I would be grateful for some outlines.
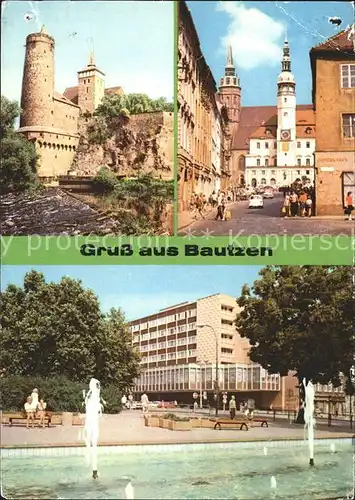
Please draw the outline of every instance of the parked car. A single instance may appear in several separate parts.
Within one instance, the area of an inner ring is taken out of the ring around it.
[[[159,402],[158,407],[159,408],[167,408],[169,409],[174,408],[176,407],[175,402],[167,401],[162,401],[164,402]]]
[[[249,200],[249,208],[262,208],[264,207],[263,198],[261,195],[252,195]]]
[[[274,197],[274,195],[273,190],[266,190],[268,191],[264,191],[263,196],[264,199],[273,199]]]
[[[142,403],[140,402],[133,401],[131,407],[131,409],[142,409]]]

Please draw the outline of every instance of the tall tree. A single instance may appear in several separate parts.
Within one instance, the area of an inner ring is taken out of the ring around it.
[[[283,377],[290,371],[294,372],[299,382],[301,399],[304,403],[304,393],[301,388],[304,377],[308,381],[325,384],[330,382],[336,386],[340,386],[340,373],[348,373],[353,360],[354,344],[353,338],[354,330],[355,306],[352,271],[352,267],[312,266],[268,266],[260,271],[260,279],[254,282],[253,288],[244,285],[241,295],[237,301],[242,310],[236,319],[236,326],[240,335],[249,339],[251,346],[249,355],[251,360],[261,364],[269,373],[280,373]]]
[[[171,112],[174,111],[174,107],[173,103],[168,102],[166,98],[162,97],[157,99],[151,99],[148,95],[140,93],[132,93],[123,95],[113,94],[104,96],[101,103],[95,111],[95,115],[107,118],[111,118],[123,115],[127,116],[130,114],[137,114],[157,111],[167,111]]]
[[[79,281],[64,276],[59,283],[46,283],[43,274],[33,271],[25,275],[23,288],[9,285],[0,297],[2,334],[0,341],[0,365],[6,369],[7,375],[28,375],[45,376],[63,375],[74,381],[83,381],[93,376],[101,377],[103,384],[114,383],[118,386],[127,385],[137,376],[138,362],[136,355],[130,351],[129,334],[123,314],[117,313],[120,323],[113,312],[107,317],[101,312],[97,296],[91,290],[85,289]]]
[[[4,96],[1,96],[1,111],[0,115],[1,121],[0,129],[1,149],[0,176],[0,193],[15,192],[20,192],[32,187],[35,187],[37,182],[37,168],[38,156],[36,152],[34,144],[26,139],[20,134],[16,133],[14,130],[15,119],[20,115],[20,107],[16,101],[11,101]]]

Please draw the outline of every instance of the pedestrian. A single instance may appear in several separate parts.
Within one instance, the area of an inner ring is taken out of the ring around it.
[[[346,200],[345,201],[344,214],[348,216],[349,217],[345,219],[351,221],[352,219],[352,215],[351,215],[354,209],[353,202],[352,194],[349,190],[349,192],[347,192]]]
[[[121,399],[121,403],[123,409],[124,408],[127,406],[127,398],[125,394],[124,394]]]
[[[211,196],[212,200],[212,206],[214,209],[217,205],[218,200],[218,196],[216,192],[214,191],[213,191]]]
[[[29,424],[31,420],[32,422],[32,429],[34,426],[35,412],[33,408],[33,403],[32,398],[30,395],[27,399],[25,404],[24,407],[27,416],[26,427],[27,428],[29,428]]]
[[[291,217],[297,217],[298,211],[298,196],[296,192],[292,192],[290,198],[290,205]]]
[[[195,200],[196,208],[197,212],[199,213],[202,219],[205,219],[204,212],[203,214],[204,206],[204,202],[202,192],[201,194],[196,196],[196,202]]]
[[[143,413],[147,413],[149,408],[149,399],[146,393],[145,393],[141,396],[141,400]]]
[[[304,217],[306,212],[306,205],[307,195],[303,190],[300,194],[299,199],[299,215],[302,217]]]
[[[305,214],[307,217],[311,217],[312,215],[312,209],[313,203],[312,199],[310,195],[308,195],[307,200],[305,202]]]
[[[225,203],[225,199],[224,194],[222,191],[218,196],[217,205],[217,213],[215,219],[216,220],[218,220],[220,218],[222,220],[224,220]]]
[[[290,217],[290,197],[289,193],[286,193],[284,199],[282,210],[282,212],[284,216],[284,218],[286,218]]]
[[[236,405],[235,396],[233,395],[230,400],[229,403],[229,405],[230,417],[232,421],[235,417],[236,415]]]

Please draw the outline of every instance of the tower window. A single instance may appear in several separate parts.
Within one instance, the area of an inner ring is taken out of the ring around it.
[[[88,79],[88,83],[90,83],[90,79]]]
[[[51,112],[52,116],[54,113],[54,111],[52,109]]]
[[[229,84],[230,84],[230,77],[226,77],[226,83]]]
[[[265,148],[268,149],[269,147],[269,143],[267,142],[265,142]]]
[[[260,159],[257,159],[257,166],[260,166]]]
[[[310,158],[306,158],[306,166],[310,166]]]
[[[84,79],[84,84],[86,84],[86,79]]]
[[[257,149],[260,149],[260,142],[257,142]]]
[[[301,148],[301,143],[299,140],[297,143],[297,148]]]
[[[301,160],[299,157],[297,160],[297,166],[301,166]]]
[[[89,88],[87,86],[86,90],[88,94],[88,92]]]
[[[269,161],[267,157],[265,160],[265,166],[269,166]]]
[[[287,98],[284,98],[284,102],[287,102]]]
[[[310,148],[310,142],[307,141],[306,144],[306,148]]]

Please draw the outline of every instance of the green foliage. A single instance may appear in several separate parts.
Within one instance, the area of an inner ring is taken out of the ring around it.
[[[2,407],[3,411],[23,411],[26,398],[31,394],[33,389],[37,388],[39,392],[39,397],[44,399],[47,404],[47,410],[55,412],[61,412],[65,411],[74,412],[84,412],[83,399],[82,390],[88,391],[89,379],[82,383],[78,382],[74,382],[63,376],[54,376],[50,378],[35,376],[25,376],[15,375],[0,379],[0,383],[2,395]],[[121,409],[121,400],[122,392],[114,385],[102,386],[102,396],[106,403],[104,410],[105,413],[118,413]]]
[[[107,194],[113,191],[118,182],[117,176],[107,167],[102,167],[93,179],[94,187],[97,192],[101,194]]]
[[[0,121],[0,139],[4,137],[8,131],[14,129],[14,125],[16,118],[20,116],[20,107],[17,101],[11,101],[4,96],[1,96]]]
[[[62,375],[75,382],[82,382],[94,377],[100,380],[103,386],[114,383],[120,391],[130,386],[138,374],[139,360],[137,354],[132,351],[131,336],[123,314],[120,310],[112,310],[107,315],[101,312],[97,296],[90,290],[83,287],[80,281],[65,276],[57,283],[46,283],[42,274],[33,270],[25,275],[23,288],[10,284],[0,296],[1,322],[2,334],[0,340],[0,364],[6,371],[6,376],[17,375],[49,377]]]
[[[174,112],[174,105],[166,100],[166,98],[162,97],[154,100],[150,98],[145,94],[134,93],[134,94],[121,95],[113,94],[104,96],[101,103],[95,111],[95,115],[107,118],[111,118],[119,116],[128,116],[131,114],[135,114],[151,112],[165,111]]]
[[[15,119],[20,115],[20,109],[17,101],[11,101],[1,95],[1,112],[0,110],[1,122],[0,132],[1,146],[0,179],[0,193],[3,194],[9,192],[21,192],[25,190],[37,187],[37,168],[38,156],[33,143],[24,138],[21,134],[15,133],[14,128]]]
[[[269,372],[285,375],[290,371],[295,371],[299,381],[305,379],[325,384],[330,382],[336,386],[340,384],[340,372],[348,373],[351,365],[354,348],[352,337],[354,330],[355,304],[353,294],[352,267],[310,266],[268,266],[260,272],[260,279],[255,281],[251,291],[246,285],[237,301],[242,310],[236,320],[236,326],[240,335],[249,339],[251,346],[250,357],[252,361],[259,363]]]
[[[96,144],[101,145],[105,143],[110,137],[110,133],[106,122],[103,117],[98,116],[94,118],[92,122],[88,125],[87,129],[88,135],[88,140],[90,144]]]

